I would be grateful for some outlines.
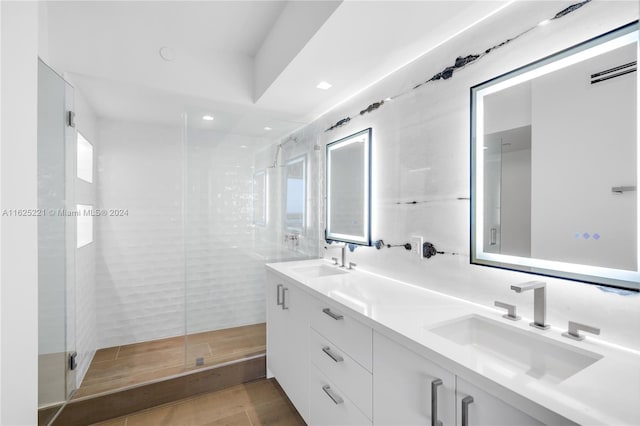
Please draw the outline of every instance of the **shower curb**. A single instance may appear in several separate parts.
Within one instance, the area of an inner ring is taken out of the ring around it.
[[[260,354],[255,356],[203,369],[196,370],[171,377],[113,391],[72,400],[66,405],[52,423],[53,426],[83,426],[123,416],[138,411],[186,398],[263,378],[266,376],[266,354]]]

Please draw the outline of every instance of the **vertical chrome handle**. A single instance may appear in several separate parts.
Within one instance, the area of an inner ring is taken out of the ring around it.
[[[342,398],[334,392],[331,389],[329,385],[324,385],[322,388],[323,390],[331,399],[336,405],[342,404],[344,402]]]
[[[325,308],[321,311],[326,314],[335,320],[341,320],[344,318],[343,315],[332,313],[334,312],[331,312],[330,308]]]
[[[461,400],[461,409],[462,413],[461,418],[461,426],[468,426],[468,419],[469,421],[468,414],[468,405],[474,402],[474,400],[472,396],[467,396]]]
[[[496,245],[497,243],[497,228],[493,227],[490,231],[490,245]]]
[[[339,355],[332,353],[329,346],[326,346],[322,348],[322,351],[330,357],[333,361],[337,363],[342,362],[344,361],[343,357]]]
[[[438,403],[437,394],[439,386],[443,385],[443,381],[440,379],[436,379],[431,382],[431,426],[440,426],[443,424],[438,419],[437,409]]]
[[[289,289],[285,287],[284,287],[282,291],[282,305],[281,305],[283,310],[288,310],[289,308],[290,307],[286,306],[286,294],[288,293]]]
[[[283,288],[284,287],[283,284],[278,284],[277,287],[277,305],[280,306],[284,303],[283,302],[281,299],[281,291]]]

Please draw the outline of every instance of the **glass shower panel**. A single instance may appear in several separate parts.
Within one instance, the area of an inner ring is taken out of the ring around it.
[[[39,370],[38,403],[42,423],[47,423],[75,390],[75,255],[76,219],[73,201],[75,170],[75,131],[68,115],[68,111],[73,111],[73,88],[40,60],[38,74],[38,281],[39,319]]]
[[[266,142],[260,138],[239,135],[222,129],[223,125],[215,121],[202,121],[203,111],[189,111],[186,123],[185,214],[186,348],[186,368],[206,367],[263,353],[265,348],[264,328],[265,312],[263,275],[265,259],[261,247],[256,246],[255,228],[268,217],[264,212],[254,212],[254,195],[256,175],[253,165],[252,152]],[[264,173],[258,173],[258,184],[263,185]]]

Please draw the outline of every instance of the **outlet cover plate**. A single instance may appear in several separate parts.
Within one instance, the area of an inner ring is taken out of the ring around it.
[[[411,253],[418,258],[421,259],[423,258],[423,252],[422,248],[423,244],[423,237],[421,236],[411,236],[410,240],[411,246]]]

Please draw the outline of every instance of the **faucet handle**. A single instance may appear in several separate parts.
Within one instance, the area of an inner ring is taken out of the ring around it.
[[[336,257],[332,257],[331,259],[334,263],[332,264],[337,265],[338,265],[338,259]]]
[[[517,306],[498,301],[494,301],[494,306],[502,308],[507,309],[508,313],[503,315],[502,316],[507,319],[514,321],[521,319],[521,317],[516,315],[516,307]]]
[[[353,262],[349,262],[348,267],[347,269],[352,270],[353,268],[354,270],[357,265],[357,264]]]
[[[580,335],[579,332],[580,330],[591,333],[596,335],[600,335],[600,329],[598,328],[587,325],[580,323],[569,321],[568,324],[568,331],[563,333],[562,332],[562,336],[575,340],[580,341],[584,340],[585,336]]]

